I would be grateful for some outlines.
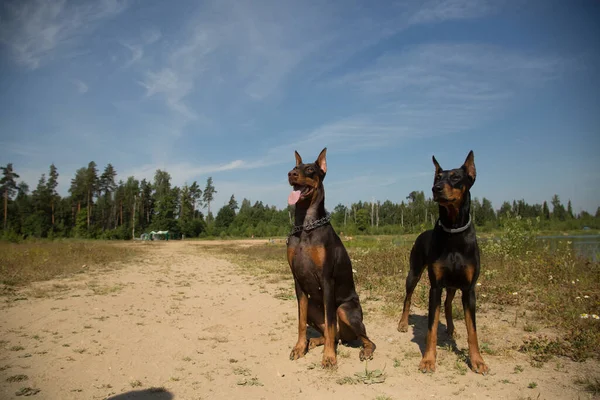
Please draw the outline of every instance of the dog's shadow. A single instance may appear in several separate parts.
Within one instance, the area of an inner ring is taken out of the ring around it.
[[[410,342],[416,343],[419,347],[421,354],[424,355],[426,346],[426,340],[428,329],[428,315],[414,315],[410,314],[408,323],[413,329],[413,337]],[[453,352],[457,355],[463,355],[462,351],[458,349],[456,342],[447,332],[447,326],[442,323],[441,318],[438,324],[437,345],[439,347],[450,347]]]
[[[172,400],[174,397],[172,393],[167,390],[163,388],[152,388],[148,389],[131,391],[123,393],[107,398],[107,400]]]

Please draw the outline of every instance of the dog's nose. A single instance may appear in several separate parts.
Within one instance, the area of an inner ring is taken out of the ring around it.
[[[440,183],[438,183],[433,186],[432,191],[435,193],[440,193],[442,192],[444,188],[444,184]]]
[[[288,174],[288,178],[295,177],[299,176],[298,175],[298,173],[294,170],[290,171]]]

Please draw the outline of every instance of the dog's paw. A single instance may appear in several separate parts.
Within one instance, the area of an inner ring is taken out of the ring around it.
[[[325,340],[323,336],[319,336],[321,337],[313,338],[312,338],[309,340],[308,349],[311,350],[319,346],[324,345]]]
[[[360,349],[359,358],[361,361],[369,360],[373,359],[373,355],[375,348],[375,346],[372,347],[364,348]]]
[[[489,368],[485,363],[480,355],[476,356],[470,357],[471,365],[473,372],[485,375],[489,372]]]
[[[449,325],[447,329],[447,332],[448,336],[454,339],[455,337],[455,333],[454,326]]]
[[[400,321],[398,325],[397,330],[400,332],[407,332],[408,330],[408,322],[406,321]]]
[[[292,350],[290,354],[290,360],[296,360],[304,356],[306,352],[306,345],[302,346],[303,345],[296,345]]]
[[[419,370],[424,373],[430,373],[435,372],[436,367],[435,364],[435,358],[433,357],[424,357],[421,361],[419,366]]]
[[[323,368],[327,369],[334,368],[337,366],[337,359],[335,355],[328,355],[324,354],[321,364]]]

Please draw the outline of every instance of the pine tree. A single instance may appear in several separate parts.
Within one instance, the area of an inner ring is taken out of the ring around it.
[[[564,206],[561,204],[559,196],[555,194],[552,199],[551,201],[553,208],[552,213],[552,217],[559,220],[564,221],[566,217],[566,212]]]
[[[1,167],[0,169],[2,172],[2,177],[0,180],[0,194],[1,192],[4,199],[4,222],[3,227],[5,231],[7,229],[8,207],[8,202],[17,189],[16,179],[20,176],[14,172],[12,163],[8,163],[6,167]]]
[[[195,180],[189,188],[191,197],[192,197],[193,203],[192,202],[193,208],[193,213],[195,219],[195,216],[197,207],[201,207],[202,190],[200,188],[197,182]]]
[[[81,168],[76,171],[75,177],[71,181],[71,185],[69,191],[71,194],[71,199],[73,203],[73,207],[77,210],[73,212],[73,216],[79,213],[81,209],[81,204],[85,198],[85,193],[86,175],[87,171],[86,168]]]
[[[568,201],[567,210],[567,217],[571,218],[572,220],[574,217],[572,206],[570,198]]]
[[[48,183],[45,174],[42,174],[35,189],[32,194],[32,202],[34,209],[30,225],[33,227],[33,234],[37,237],[45,237],[52,226],[51,221],[51,214],[50,209],[51,197]]]
[[[59,174],[58,174],[56,166],[53,164],[51,164],[47,184],[48,193],[50,197],[51,215],[51,221],[53,228],[55,224],[55,206],[56,202],[60,200],[60,198],[57,193],[56,188],[58,184],[58,178]]]
[[[113,207],[113,194],[115,191],[117,186],[115,180],[117,173],[111,163],[108,163],[98,181],[98,193],[99,197],[98,208],[101,210],[102,230],[104,230],[110,226],[110,211]]]
[[[542,207],[542,216],[544,219],[549,220],[550,218],[550,213],[547,201],[544,201]]]
[[[234,211],[234,213],[239,208],[238,203],[235,199],[234,195],[232,193],[232,197],[231,195],[228,205],[228,207]]]
[[[207,205],[208,214],[207,219],[209,220],[211,219],[211,215],[210,204],[214,199],[214,194],[217,193],[213,185],[213,181],[211,176],[207,180],[206,186],[202,195],[203,202]]]
[[[171,176],[165,171],[157,170],[154,179],[154,198],[155,206],[152,224],[155,230],[172,230],[176,224],[175,217],[176,205],[176,201],[170,182]]]
[[[96,193],[98,189],[98,179],[96,165],[95,161],[91,161],[88,165],[86,172],[86,177],[85,182],[87,201],[86,200],[87,216],[87,229],[90,230],[90,221],[92,212],[93,198]]]

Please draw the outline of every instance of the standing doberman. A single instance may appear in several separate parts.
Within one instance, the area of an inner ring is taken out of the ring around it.
[[[480,256],[474,227],[470,215],[470,189],[476,180],[476,171],[473,152],[471,150],[461,168],[443,171],[434,156],[435,174],[433,189],[433,198],[439,205],[439,218],[433,230],[423,232],[416,240],[410,255],[410,268],[406,281],[406,293],[402,316],[398,325],[398,331],[407,332],[412,294],[424,269],[427,267],[431,286],[429,297],[428,320],[428,329],[425,352],[419,366],[420,371],[431,372],[435,371],[437,332],[441,303],[442,289],[446,288],[447,294],[444,306],[448,334],[453,337],[454,327],[452,319],[452,303],[456,290],[460,289],[462,293],[462,300],[468,337],[469,356],[472,370],[484,374],[489,370],[481,355],[478,344],[476,328],[476,300],[475,289],[480,270]]]
[[[288,203],[295,206],[295,226],[287,240],[287,257],[294,278],[298,307],[298,340],[290,355],[291,361],[303,357],[308,349],[324,344],[322,367],[331,367],[336,365],[336,345],[338,338],[346,342],[361,339],[363,347],[360,352],[360,360],[371,359],[376,346],[367,336],[363,321],[362,309],[355,289],[351,261],[340,239],[329,222],[329,217],[325,210],[324,202],[325,196],[323,182],[327,171],[326,156],[326,149],[323,149],[314,163],[304,164],[300,155],[295,151],[296,165],[288,174],[289,184],[294,188],[288,199]],[[307,323],[320,332],[322,336],[307,341]]]

